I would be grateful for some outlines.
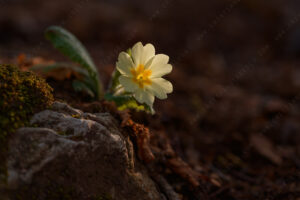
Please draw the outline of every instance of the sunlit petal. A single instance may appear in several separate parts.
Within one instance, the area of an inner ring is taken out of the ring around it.
[[[141,62],[143,51],[143,46],[141,42],[139,42],[135,44],[132,49],[132,56],[135,66],[139,66],[137,65],[142,64]]]
[[[151,79],[152,83],[151,85],[147,86],[147,90],[153,94],[160,99],[165,99],[167,98],[167,94],[172,92],[173,91],[173,87],[171,83],[168,81],[162,78],[154,78],[156,79]]]
[[[145,91],[146,90],[139,89],[135,92],[134,96],[139,103],[145,103],[151,107],[152,107],[152,106],[154,102],[154,95],[150,93]]]
[[[140,62],[140,63],[145,65],[149,59],[150,59],[155,56],[155,49],[153,45],[151,44],[147,44],[143,47],[143,51],[142,56]]]
[[[152,72],[150,78],[156,78],[161,77],[165,75],[170,73],[172,70],[172,65],[168,64],[163,64],[165,65],[158,65],[152,66],[151,70]]]
[[[134,92],[138,89],[138,85],[131,80],[133,79],[125,76],[120,76],[119,78],[119,82],[122,84],[126,91],[130,92]]]
[[[123,52],[122,52],[119,54],[118,61],[116,64],[117,68],[120,73],[124,75],[131,76],[130,70],[133,66],[133,63],[131,58],[127,53]]]

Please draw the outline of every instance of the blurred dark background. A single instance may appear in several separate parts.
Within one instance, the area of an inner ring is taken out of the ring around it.
[[[103,63],[112,63],[120,50],[132,45],[135,41],[152,42],[160,51],[167,52],[172,56],[173,60],[178,62],[183,61],[197,52],[201,55],[201,51],[210,52],[222,57],[228,67],[234,63],[227,64],[237,60],[249,60],[261,48],[266,44],[273,45],[269,52],[276,57],[294,57],[300,52],[298,35],[300,30],[298,25],[300,5],[299,1],[291,0],[287,2],[278,0],[268,2],[244,0],[239,0],[187,1],[170,0],[145,2],[141,1],[127,1],[115,0],[111,1],[79,0],[75,1],[67,0],[54,1],[22,0],[1,0],[0,37],[1,47],[6,51],[21,51],[30,47],[31,53],[43,51],[49,45],[43,41],[43,31],[49,26],[54,24],[63,26],[73,32],[87,45],[96,49],[94,53],[96,59],[102,60]],[[279,41],[275,42],[276,38],[281,34]],[[179,56],[184,58],[178,59]]]
[[[138,41],[153,43],[158,52],[168,54],[174,66],[174,71],[178,76],[189,75],[204,77],[222,84],[230,84],[233,78],[238,79],[239,86],[243,85],[256,92],[266,92],[267,88],[263,88],[260,81],[270,81],[270,87],[281,85],[273,81],[271,77],[275,75],[277,71],[286,71],[296,64],[300,51],[300,31],[299,20],[300,2],[295,0],[286,1],[274,0],[276,1],[241,0],[186,1],[170,0],[145,2],[141,1],[127,1],[115,0],[111,1],[79,0],[75,1],[67,0],[53,1],[23,0],[0,0],[0,55],[6,57],[12,57],[24,52],[29,56],[43,56],[49,58],[60,56],[43,37],[44,30],[51,25],[60,25],[71,31],[87,46],[98,65],[100,70],[114,64],[119,52],[128,48]],[[290,95],[288,91],[281,91],[280,95],[285,97]],[[267,77],[261,70],[270,70]],[[249,79],[256,79],[254,83],[248,83]],[[298,78],[294,73],[293,80]],[[246,66],[254,62],[252,67]],[[177,93],[182,87],[178,86]],[[188,84],[183,81],[179,84]]]
[[[23,52],[28,57],[40,56],[46,59],[65,60],[44,38],[43,33],[49,25],[60,25],[71,31],[85,44],[93,57],[106,84],[114,67],[119,52],[127,49],[137,42],[152,43],[156,48],[156,52],[170,55],[170,61],[173,65],[173,72],[166,77],[174,84],[174,91],[166,101],[157,100],[155,107],[159,113],[153,117],[136,114],[137,120],[147,124],[154,131],[165,130],[169,136],[176,151],[195,169],[205,174],[217,174],[222,187],[233,183],[221,193],[230,199],[251,199],[255,197],[259,199],[295,199],[300,196],[300,114],[299,110],[300,86],[300,0],[267,0],[218,0],[202,1],[192,0],[132,1],[112,0],[108,1],[86,0],[54,0],[50,1],[30,0],[0,0],[0,62],[14,62],[14,58]]]

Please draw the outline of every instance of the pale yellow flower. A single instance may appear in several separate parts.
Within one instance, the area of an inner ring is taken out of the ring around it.
[[[160,54],[155,55],[155,50],[153,44],[146,44],[144,47],[141,42],[136,43],[131,50],[131,57],[127,52],[122,52],[119,54],[118,61],[116,64],[118,71],[122,74],[119,78],[120,84],[124,87],[125,91],[132,93],[136,100],[140,103],[145,103],[151,107],[153,106],[154,96],[160,99],[167,99],[167,94],[173,92],[173,87],[171,83],[161,77],[171,72],[173,67],[168,63],[169,59],[168,55]]]

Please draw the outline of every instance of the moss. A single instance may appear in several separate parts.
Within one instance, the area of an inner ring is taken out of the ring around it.
[[[52,88],[46,83],[44,79],[38,77],[31,72],[20,72],[17,68],[10,65],[0,65],[0,131],[0,158],[1,160],[5,159],[5,153],[7,149],[7,143],[6,141],[10,134],[14,132],[17,128],[28,125],[30,117],[36,112],[40,111],[44,109],[49,106],[53,101]],[[4,180],[6,180],[6,171],[3,165],[6,162],[1,162],[0,169],[0,187]]]

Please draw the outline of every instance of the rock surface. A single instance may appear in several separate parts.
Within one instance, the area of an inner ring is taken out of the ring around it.
[[[110,114],[106,113],[89,114],[72,108],[66,104],[55,102],[52,106],[51,110],[45,110],[32,116],[31,123],[34,127],[27,127],[19,129],[11,138],[9,144],[9,151],[7,161],[8,178],[7,179],[7,199],[43,199],[102,200],[106,199],[127,200],[159,200],[161,197],[154,183],[147,173],[145,168],[135,157],[133,146],[128,136],[119,129],[116,121]]]

